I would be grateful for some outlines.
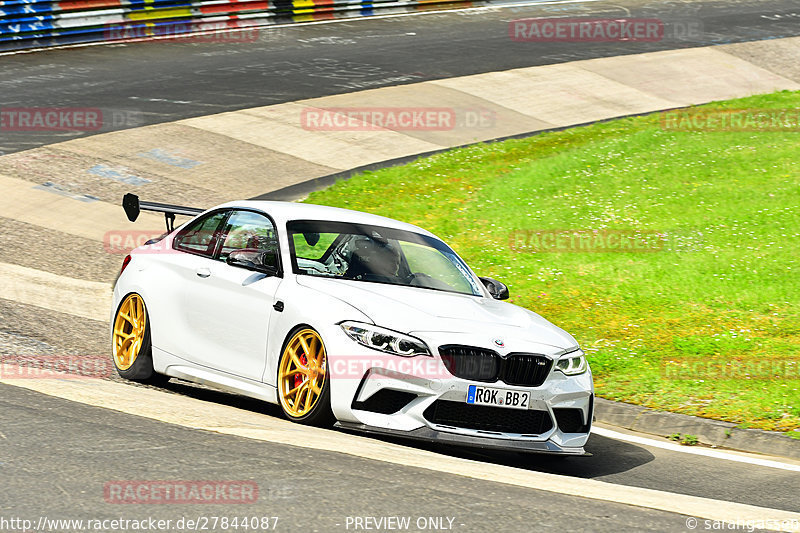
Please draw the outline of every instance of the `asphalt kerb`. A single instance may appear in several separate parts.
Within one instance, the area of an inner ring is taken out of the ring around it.
[[[576,124],[531,131],[458,145],[373,163],[357,167],[347,170],[311,179],[278,189],[250,198],[250,200],[289,201],[289,202],[300,201],[308,197],[311,193],[316,192],[329,188],[338,181],[344,181],[364,173],[403,165],[442,153],[484,144],[492,144],[510,140],[531,138],[546,133],[556,132],[629,118],[640,117],[677,110],[688,109],[695,106],[686,106],[669,108],[661,110],[629,114]]]
[[[638,432],[664,437],[678,433],[696,436],[701,443],[721,448],[796,459],[800,459],[800,440],[792,438],[783,433],[753,429],[742,428],[733,423],[665,411],[651,409],[646,407],[596,397],[595,408],[595,421]]]

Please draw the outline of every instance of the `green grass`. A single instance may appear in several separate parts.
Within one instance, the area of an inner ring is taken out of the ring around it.
[[[751,427],[784,431],[800,427],[800,176],[800,132],[666,132],[656,115],[628,118],[523,139],[456,149],[403,166],[365,173],[310,196],[308,202],[372,212],[420,225],[445,239],[479,274],[494,277],[509,284],[512,302],[535,311],[572,333],[589,354],[598,394],[606,398],[735,422]],[[544,253],[511,247],[515,232],[533,229],[646,229],[666,234],[665,248],[654,253]],[[712,104],[708,108],[800,108],[800,92],[784,92]],[[670,362],[689,358],[710,368],[702,374],[669,375]],[[753,372],[753,364],[768,358],[775,365]],[[714,374],[727,363],[738,365],[735,373]]]

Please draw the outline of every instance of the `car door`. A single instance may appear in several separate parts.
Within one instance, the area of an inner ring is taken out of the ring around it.
[[[213,258],[216,251],[219,236],[230,213],[229,210],[218,210],[203,215],[191,221],[177,231],[172,242],[171,248],[160,255],[159,260],[148,273],[157,288],[149,297],[153,346],[183,359],[194,361],[193,354],[198,354],[198,348],[204,346],[206,341],[204,337],[205,331],[197,329],[197,317],[191,306],[197,300],[192,294],[204,288],[198,278],[215,267],[217,262]]]
[[[185,350],[185,357],[195,363],[244,378],[260,381],[265,367],[269,324],[278,287],[282,281],[276,229],[271,219],[264,214],[255,211],[234,209],[228,211],[220,228],[209,243],[210,254],[196,260],[185,274],[181,297],[185,314],[185,323],[193,338]],[[278,275],[271,275],[227,264],[226,259],[232,250],[251,249],[274,251]],[[177,238],[176,248],[183,246],[180,234]]]

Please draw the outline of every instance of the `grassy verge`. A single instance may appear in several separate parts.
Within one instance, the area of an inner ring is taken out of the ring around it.
[[[314,194],[306,201],[376,213],[420,225],[442,237],[468,261],[475,271],[508,283],[513,303],[527,307],[571,332],[589,353],[599,396],[678,412],[736,422],[748,427],[785,431],[800,427],[800,131],[698,132],[664,130],[658,113],[503,142],[454,150],[403,166],[366,173]],[[535,235],[553,230],[637,230],[658,238],[657,250],[645,253],[629,250],[548,252]],[[800,110],[800,92],[784,92],[712,104],[703,109],[779,108]]]

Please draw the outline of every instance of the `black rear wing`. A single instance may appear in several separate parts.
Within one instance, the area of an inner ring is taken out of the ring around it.
[[[172,232],[174,228],[175,215],[191,216],[195,216],[204,212],[204,209],[181,206],[151,202],[140,201],[137,195],[129,193],[124,195],[122,205],[128,218],[132,222],[136,222],[141,210],[148,211],[161,212],[165,214],[166,225],[168,233]]]

